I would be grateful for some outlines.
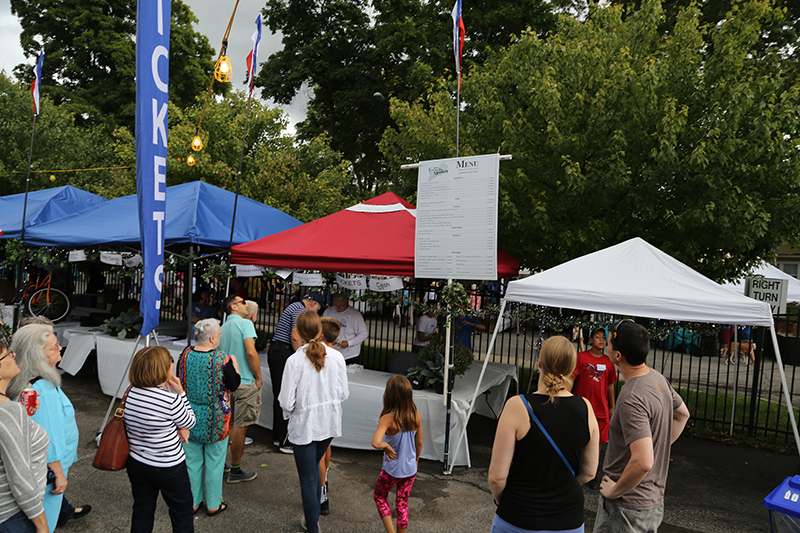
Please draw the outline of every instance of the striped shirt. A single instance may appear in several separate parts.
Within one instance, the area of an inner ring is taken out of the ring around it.
[[[130,456],[140,462],[153,467],[169,467],[178,465],[186,459],[181,440],[177,433],[177,429],[191,429],[195,424],[195,416],[184,393],[179,395],[160,387],[132,387],[128,395],[123,416],[130,448]]]
[[[305,304],[302,301],[293,303],[286,307],[280,318],[275,330],[273,338],[273,342],[283,342],[292,345],[292,340],[291,338],[292,330],[296,325],[297,318],[306,308]]]
[[[22,510],[29,519],[44,513],[43,503],[47,465],[46,461],[49,442],[47,434],[41,426],[32,421],[21,404],[17,402],[0,402],[0,524]]]

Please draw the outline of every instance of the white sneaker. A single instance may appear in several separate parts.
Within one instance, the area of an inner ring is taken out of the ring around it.
[[[253,439],[249,437],[246,437],[244,444],[247,445],[249,445],[253,443]]]

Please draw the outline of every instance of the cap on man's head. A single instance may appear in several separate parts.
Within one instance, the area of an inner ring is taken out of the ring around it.
[[[324,299],[321,293],[317,291],[313,291],[305,296],[304,299],[313,301],[319,304],[320,308],[320,311],[324,311],[325,307]]]

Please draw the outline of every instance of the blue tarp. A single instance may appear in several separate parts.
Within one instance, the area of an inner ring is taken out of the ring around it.
[[[103,245],[108,246],[126,245],[140,247],[139,217],[136,194],[110,200],[105,203],[79,212],[57,221],[37,226],[26,231],[26,242],[33,245],[78,248]],[[200,181],[167,187],[165,243],[191,243],[224,248],[228,247],[235,194]],[[239,195],[233,244],[248,242],[301,225],[300,221],[278,209]]]
[[[31,227],[42,224],[108,201],[107,199],[71,186],[64,186],[54,188],[29,192],[28,197],[26,216],[26,242]],[[25,194],[22,193],[0,197],[0,229],[2,233],[1,238],[21,238],[21,232]]]

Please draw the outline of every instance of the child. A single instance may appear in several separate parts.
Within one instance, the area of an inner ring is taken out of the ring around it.
[[[390,510],[387,499],[390,489],[397,484],[396,507],[398,533],[405,533],[408,526],[408,504],[410,491],[414,481],[423,445],[421,418],[413,401],[413,393],[410,382],[404,375],[394,375],[387,383],[383,398],[383,408],[377,429],[373,436],[372,446],[384,451],[383,467],[376,484],[374,497],[378,510],[387,533],[395,533]]]
[[[571,392],[588,400],[592,405],[598,424],[600,432],[601,453],[599,465],[602,465],[602,460],[608,440],[609,421],[615,407],[614,384],[618,378],[615,366],[603,351],[606,345],[606,335],[604,329],[600,328],[592,331],[589,340],[591,349],[577,354],[577,363],[572,375],[573,385]],[[598,468],[597,476],[590,483],[591,488],[598,488],[602,477],[602,468]]]
[[[321,516],[330,514],[328,497],[327,476],[331,459],[331,446],[329,446],[319,464],[321,479],[320,512]],[[339,336],[341,329],[339,321],[331,317],[321,317],[322,327],[322,332],[325,344],[329,347],[335,348],[334,344]]]

